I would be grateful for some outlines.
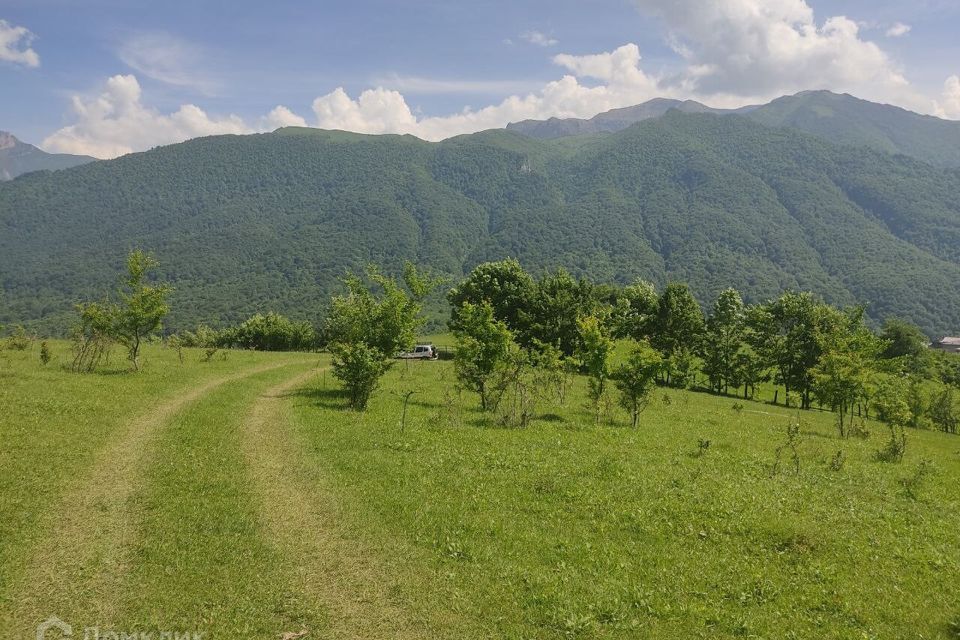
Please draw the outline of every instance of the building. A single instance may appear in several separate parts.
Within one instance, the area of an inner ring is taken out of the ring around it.
[[[955,353],[960,353],[960,337],[943,337],[942,339],[935,341],[930,345],[933,349]]]

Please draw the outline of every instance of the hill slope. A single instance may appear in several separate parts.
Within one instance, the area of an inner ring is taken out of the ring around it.
[[[641,121],[662,116],[672,109],[687,113],[741,114],[767,126],[792,128],[816,135],[832,143],[869,148],[894,154],[902,154],[941,167],[960,168],[960,122],[917,114],[898,107],[874,103],[845,94],[837,94],[827,91],[807,91],[777,99],[766,105],[745,107],[733,110],[714,109],[694,101],[656,99],[636,106],[608,111],[589,119],[569,119],[529,120],[509,124],[506,129],[531,137],[545,139],[621,131]]]
[[[0,130],[0,181],[9,180],[28,172],[43,170],[53,170],[64,169],[97,160],[91,157],[66,154],[53,154],[47,153],[32,145],[24,143],[9,133]]]
[[[960,329],[960,175],[902,157],[834,145],[796,131],[764,127],[744,117],[670,113],[608,136],[540,140],[499,129],[431,144],[408,136],[373,136],[290,128],[269,134],[204,138],[52,174],[36,174],[0,186],[0,278],[4,291],[0,322],[30,320],[42,328],[64,328],[76,300],[100,297],[113,283],[125,252],[136,246],[154,250],[177,289],[170,326],[175,329],[202,321],[235,321],[257,310],[273,309],[298,318],[315,319],[344,271],[372,261],[394,268],[408,258],[456,277],[481,261],[515,255],[533,271],[563,266],[575,273],[621,283],[643,276],[661,284],[672,278],[687,280],[705,301],[727,286],[738,286],[751,301],[773,296],[785,288],[813,289],[835,303],[867,302],[874,318],[895,314],[914,320],[932,334]]]
[[[507,130],[536,138],[547,139],[586,134],[607,133],[619,131],[644,120],[661,116],[673,109],[686,113],[710,113],[721,114],[751,111],[752,107],[735,110],[715,109],[692,100],[680,100],[657,98],[635,106],[610,110],[599,114],[590,119],[568,118],[551,118],[547,120],[526,120],[506,125]]]
[[[751,112],[749,117],[769,126],[790,127],[811,133],[837,143],[868,147],[886,152],[904,154],[938,166],[949,167],[960,167],[960,122],[917,114],[895,106],[873,103],[845,94],[837,94],[826,91],[811,91],[780,98]]]

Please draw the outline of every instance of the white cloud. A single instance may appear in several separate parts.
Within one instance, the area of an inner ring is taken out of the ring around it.
[[[907,35],[911,30],[911,26],[900,22],[896,22],[885,31],[886,36],[895,38]]]
[[[42,147],[49,151],[89,155],[100,158],[110,158],[159,145],[174,143],[198,136],[249,133],[253,131],[239,117],[231,115],[220,118],[211,117],[196,105],[188,104],[169,114],[162,114],[142,103],[141,87],[134,75],[117,75],[109,78],[103,91],[97,97],[87,98],[76,96],[72,97],[72,110],[77,119],[75,124],[60,129],[44,139]]]
[[[266,116],[261,119],[261,124],[260,129],[266,131],[272,131],[279,128],[293,126],[300,127],[304,127],[308,126],[306,120],[300,116],[294,113],[288,108],[279,104]]]
[[[527,42],[542,47],[549,47],[559,44],[558,40],[539,31],[535,30],[531,30],[520,34],[520,37]]]
[[[380,87],[362,92],[357,99],[351,99],[341,87],[313,102],[318,127],[349,130],[364,133],[409,133],[428,140],[439,140],[458,134],[505,126],[509,122],[531,118],[560,117],[588,117],[605,110],[638,103],[663,94],[656,79],[649,76],[640,69],[640,53],[637,45],[629,44],[607,53],[585,56],[557,55],[554,62],[573,73],[548,83],[537,92],[510,96],[498,104],[475,110],[469,109],[447,116],[417,118],[401,93]],[[594,86],[581,83],[577,77],[603,80],[601,84]]]
[[[21,26],[15,26],[0,18],[0,61],[21,65],[32,68],[38,67],[40,63],[39,55],[30,46],[35,37],[29,30]]]
[[[120,46],[117,53],[122,62],[135,71],[143,75],[167,84],[194,89],[205,95],[212,95],[216,89],[216,83],[197,69],[202,56],[201,50],[193,45],[164,32],[148,32],[135,34],[127,38]]]
[[[819,88],[855,92],[866,98],[918,102],[897,64],[876,44],[862,38],[856,22],[844,16],[833,16],[818,24],[811,6],[801,0],[634,0],[641,10],[661,18],[678,47],[682,48],[687,66],[671,81],[673,85],[701,95],[739,96],[746,99],[765,99],[806,89]]]
[[[960,76],[954,75],[945,80],[943,92],[940,99],[936,103],[935,110],[935,114],[941,117],[947,118],[960,119]]]

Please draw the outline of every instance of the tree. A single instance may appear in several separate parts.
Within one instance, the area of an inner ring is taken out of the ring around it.
[[[368,267],[367,276],[373,287],[368,286],[359,276],[349,275],[344,279],[348,294],[333,298],[327,325],[334,375],[346,386],[351,408],[363,410],[382,377],[392,365],[392,360],[400,351],[411,348],[422,322],[422,301],[440,281],[420,273],[411,263],[405,263],[402,285],[393,278],[383,275],[374,267]]]
[[[532,295],[520,311],[522,328],[517,335],[518,342],[525,348],[531,348],[538,342],[557,346],[566,358],[572,355],[576,352],[578,337],[578,319],[595,313],[598,309],[599,305],[594,295],[594,287],[589,281],[582,279],[576,280],[563,268],[547,274],[537,281]]]
[[[607,391],[607,383],[610,376],[609,359],[613,349],[613,342],[610,338],[602,321],[596,316],[586,316],[578,320],[579,337],[578,354],[584,369],[589,377],[589,395],[594,405],[596,416],[596,420],[599,424],[602,407],[602,403]]]
[[[680,283],[669,283],[658,301],[657,312],[653,321],[650,342],[664,357],[665,363],[664,369],[667,384],[687,383],[686,378],[690,368],[692,354],[698,350],[704,331],[704,322],[703,313],[687,285]]]
[[[746,373],[738,370],[738,365],[744,365],[743,358],[737,358],[744,346],[745,321],[744,306],[739,293],[734,289],[725,289],[718,297],[714,304],[712,313],[706,324],[706,330],[702,344],[703,372],[709,379],[714,390],[718,393],[727,393],[729,385],[739,386],[739,374]]]
[[[841,437],[846,437],[850,431],[846,428],[845,417],[849,415],[852,427],[855,405],[861,400],[865,401],[875,376],[873,365],[874,361],[884,349],[885,343],[875,335],[865,326],[863,308],[857,307],[845,313],[828,307],[823,307],[818,310],[819,317],[816,329],[816,340],[821,354],[818,362],[810,371],[814,392],[819,399],[838,413],[838,429]]]
[[[143,342],[158,331],[161,327],[163,319],[169,312],[167,299],[173,288],[165,284],[152,285],[148,283],[148,274],[160,264],[152,257],[139,249],[128,254],[126,263],[127,273],[118,291],[120,303],[89,303],[79,307],[82,322],[101,334],[107,336],[125,347],[134,370],[140,370],[140,352]]]
[[[894,318],[889,318],[884,323],[879,336],[888,343],[882,354],[882,358],[889,359],[903,357],[919,357],[927,354],[929,339],[918,327],[908,322]]]
[[[612,320],[614,325],[614,336],[618,338],[632,338],[638,342],[648,337],[652,328],[651,323],[657,312],[659,302],[655,287],[652,283],[639,279],[633,283],[623,288],[615,301]]]
[[[639,415],[646,406],[662,364],[662,357],[645,342],[639,342],[632,349],[626,362],[618,367],[614,374],[615,383],[621,394],[620,401],[622,406],[630,412],[632,420],[632,427],[637,428]]]
[[[463,303],[457,313],[458,320],[454,334],[456,341],[456,350],[454,366],[458,380],[465,387],[479,394],[481,403],[481,409],[485,411],[492,408],[489,383],[499,367],[503,366],[509,357],[512,335],[505,323],[494,318],[492,305],[485,301],[477,305],[467,302]]]
[[[960,425],[960,418],[956,406],[953,387],[946,385],[942,385],[938,392],[934,394],[927,410],[930,418],[934,425],[943,432],[954,434],[958,434],[958,425]]]
[[[483,263],[474,268],[464,280],[448,292],[447,299],[451,306],[450,328],[455,330],[459,320],[459,313],[465,303],[476,305],[488,302],[493,310],[493,318],[502,322],[512,331],[516,332],[521,329],[521,311],[531,300],[535,285],[534,280],[514,258],[500,261]]]

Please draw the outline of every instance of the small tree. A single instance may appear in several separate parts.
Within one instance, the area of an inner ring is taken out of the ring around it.
[[[456,342],[456,349],[454,367],[458,380],[462,386],[479,394],[481,403],[481,408],[485,411],[492,408],[490,382],[498,368],[504,364],[508,358],[512,341],[512,335],[504,322],[494,319],[492,304],[485,301],[479,304],[463,303],[456,314],[458,319],[454,331]]]
[[[637,427],[639,415],[646,408],[651,392],[655,386],[657,377],[662,366],[662,357],[645,342],[640,342],[632,349],[627,362],[618,367],[614,375],[615,383],[621,394],[620,401],[622,406],[630,412],[633,428]]]
[[[402,285],[371,266],[367,271],[368,278],[379,291],[369,286],[359,277],[350,274],[344,281],[348,291],[346,295],[335,297],[332,302],[332,309],[327,321],[327,334],[331,340],[330,349],[333,356],[333,374],[346,386],[351,408],[363,410],[382,377],[392,365],[391,361],[399,352],[412,346],[417,332],[423,321],[421,314],[423,300],[440,281],[420,273],[412,263],[405,263]]]
[[[134,370],[140,370],[140,352],[142,343],[159,330],[163,319],[169,311],[167,299],[173,288],[165,284],[151,285],[147,282],[148,273],[160,263],[139,249],[129,254],[127,261],[127,273],[122,282],[119,292],[120,304],[90,304],[81,306],[81,316],[85,313],[94,320],[97,331],[105,334],[125,347]]]
[[[938,393],[933,396],[928,409],[928,413],[933,424],[942,431],[948,433],[957,434],[960,421],[956,407],[954,397],[954,391],[953,387],[947,385],[943,385]]]
[[[578,354],[584,369],[589,377],[589,396],[594,405],[596,420],[599,424],[603,400],[607,392],[607,383],[610,377],[609,359],[613,349],[613,343],[606,331],[604,323],[596,316],[581,317],[578,322],[579,336]]]
[[[650,342],[664,357],[664,371],[667,384],[677,384],[686,386],[693,360],[691,355],[698,350],[704,333],[704,321],[703,314],[687,285],[680,283],[669,283],[659,300],[655,317],[651,319],[652,326]]]

